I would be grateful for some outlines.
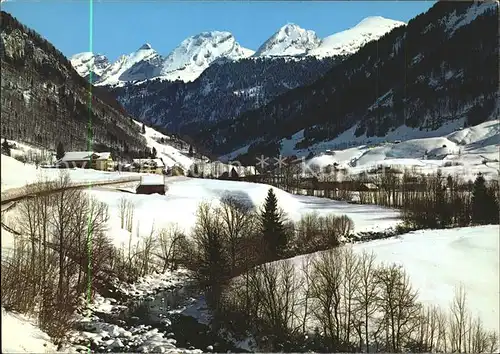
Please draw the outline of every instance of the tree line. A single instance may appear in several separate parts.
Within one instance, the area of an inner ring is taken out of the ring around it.
[[[469,353],[494,352],[498,349],[498,334],[486,328],[479,317],[474,317],[467,307],[465,290],[460,285],[448,311],[437,306],[424,306],[418,299],[418,291],[412,287],[409,276],[402,267],[395,264],[378,264],[374,255],[364,252],[360,254],[354,253],[352,248],[341,247],[295,259],[263,264],[253,268],[236,278],[224,289],[215,321],[238,339],[251,338],[256,347],[264,351],[305,352],[453,352]]]
[[[331,165],[322,168],[311,166],[310,175],[315,177],[303,177],[300,164],[289,164],[281,169],[278,174],[279,178],[275,178],[271,175],[263,181],[292,193],[304,193],[349,202],[365,204],[371,204],[400,209],[406,226],[413,228],[440,228],[499,223],[500,193],[498,180],[488,180],[479,172],[474,181],[466,180],[461,176],[443,175],[440,170],[434,173],[427,174],[419,173],[407,169],[403,171],[393,168],[370,171],[355,175],[348,175],[347,170],[341,170]]]

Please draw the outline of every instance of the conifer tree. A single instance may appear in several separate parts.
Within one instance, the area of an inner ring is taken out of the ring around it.
[[[64,157],[65,153],[65,151],[62,142],[58,142],[56,150],[56,159],[59,160]]]
[[[2,144],[2,149],[8,157],[9,155],[10,157],[10,146],[7,140],[6,139],[5,137],[4,140]]]
[[[189,152],[189,156],[192,157],[193,157],[194,153],[193,154],[193,149],[192,145],[190,145]]]
[[[498,223],[499,217],[499,207],[495,196],[492,190],[487,187],[485,179],[480,173],[474,182],[472,193],[472,203],[471,207],[472,215],[472,222],[477,224]]]
[[[157,154],[157,149],[156,151],[155,147],[152,148],[151,156],[153,159],[156,158]]]
[[[276,259],[284,255],[285,250],[287,243],[287,239],[283,223],[283,217],[278,208],[278,203],[276,195],[274,193],[272,188],[270,188],[264,204],[264,207],[260,215],[261,231],[267,254],[267,258],[272,259]]]
[[[141,134],[145,134],[146,132],[145,128],[145,124],[143,122],[141,130]]]

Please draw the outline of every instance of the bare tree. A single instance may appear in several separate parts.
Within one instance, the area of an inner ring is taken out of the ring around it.
[[[343,249],[336,248],[331,250],[320,253],[318,257],[313,261],[312,278],[312,290],[311,294],[313,301],[313,306],[312,311],[315,318],[323,329],[324,335],[328,342],[328,348],[330,351],[337,350],[341,350],[341,298],[342,294],[341,290],[343,278],[343,268],[342,255]]]
[[[302,333],[306,333],[306,327],[309,315],[309,309],[312,285],[311,284],[311,279],[312,257],[310,254],[304,256],[301,266],[301,276],[302,280],[301,284],[302,290],[302,299],[301,304],[302,310],[301,308],[302,314]]]
[[[407,340],[416,327],[417,319],[420,312],[420,306],[417,301],[417,291],[413,290],[410,284],[409,278],[401,267],[394,264],[393,265],[380,267],[377,271],[376,275],[379,286],[379,305],[383,318],[383,322],[385,326],[387,342],[387,350],[398,352],[402,350],[403,345]]]
[[[341,340],[345,343],[351,343],[352,328],[356,326],[359,323],[358,318],[358,314],[355,310],[355,302],[356,290],[359,286],[360,279],[359,278],[359,264],[358,257],[353,252],[352,248],[346,247],[342,258],[344,273],[344,280],[342,285],[343,293],[342,291],[343,323],[344,336]]]
[[[263,330],[267,333],[269,333],[270,343],[267,344],[274,350],[284,350],[284,344],[290,340],[301,327],[302,322],[298,315],[298,306],[300,302],[298,296],[300,287],[300,283],[297,279],[293,265],[289,260],[271,263],[266,263],[257,267],[257,271],[251,273],[250,285],[254,295],[259,300],[256,303],[258,307],[257,316],[262,320]]]
[[[450,347],[452,352],[466,350],[465,345],[466,327],[468,316],[466,309],[466,293],[464,288],[461,284],[455,291],[455,296],[452,303],[451,307],[450,322]]]
[[[378,309],[378,304],[377,300],[379,296],[379,288],[378,288],[375,275],[376,275],[375,256],[373,253],[369,254],[364,251],[359,261],[359,285],[356,289],[355,293],[355,297],[357,308],[362,318],[363,332],[366,353],[370,351],[370,325],[374,319],[373,317]]]
[[[99,286],[105,290],[106,274],[110,272],[109,254],[112,250],[112,246],[104,234],[107,217],[107,209],[105,205],[85,196],[83,191],[71,188],[68,176],[64,174],[52,184],[37,183],[27,187],[32,197],[20,202],[19,208],[20,212],[17,219],[20,232],[16,241],[13,254],[2,260],[2,302],[6,305],[38,316],[40,327],[60,341],[71,327],[74,312],[78,304],[78,300],[86,285],[88,290]],[[89,290],[88,295],[93,296]]]
[[[178,257],[181,250],[182,242],[185,238],[184,234],[182,233],[177,225],[173,224],[168,227],[163,229],[159,231],[158,236],[159,248],[160,254],[156,255],[163,261],[162,272],[165,272],[170,266],[170,270],[176,269],[177,265],[177,261],[176,256]]]
[[[228,249],[229,253],[231,270],[234,271],[242,262],[242,255],[245,251],[242,248],[243,244],[242,239],[249,236],[253,235],[256,223],[256,216],[250,205],[246,204],[231,196],[224,196],[221,200],[221,205],[217,211],[219,213],[221,220],[224,234],[227,241]]]
[[[132,202],[123,196],[120,200],[119,204],[120,224],[121,229],[125,229],[130,232],[132,231],[132,227],[134,212],[134,206]]]
[[[345,215],[343,215],[338,218],[336,222],[337,228],[337,235],[345,237],[349,236],[354,229],[354,224],[352,220],[348,217]]]

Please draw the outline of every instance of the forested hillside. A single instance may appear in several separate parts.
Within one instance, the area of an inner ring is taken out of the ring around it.
[[[300,58],[251,58],[235,61],[222,59],[208,67],[196,81],[187,83],[180,81],[172,82],[156,80],[151,80],[139,85],[131,84],[113,90],[118,99],[129,112],[149,124],[183,134],[192,135],[208,128],[219,122],[231,120],[246,111],[260,107],[288,90],[311,83],[341,61],[342,57],[319,59],[314,57]]]
[[[378,40],[369,43],[312,84],[289,91],[261,108],[244,113],[234,120],[222,122],[208,131],[202,131],[195,137],[215,152],[221,155],[250,144],[249,154],[276,153],[281,139],[304,129],[304,139],[297,144],[303,148],[325,140],[331,140],[348,129],[355,127],[355,136],[383,136],[392,129],[402,126],[424,130],[435,130],[447,122],[462,119],[467,126],[477,124],[498,115],[498,2],[446,2],[440,1],[427,12],[414,18],[404,27],[398,27]]]
[[[1,12],[1,106],[2,120],[1,127],[2,137],[35,144],[45,148],[55,148],[58,142],[62,142],[66,149],[87,149],[90,143],[93,149],[110,149],[117,152],[145,151],[146,141],[140,134],[139,126],[133,122],[129,115],[107,90],[94,87],[89,90],[89,85],[73,68],[70,62],[54,46],[6,12]],[[93,99],[89,103],[90,92]]]

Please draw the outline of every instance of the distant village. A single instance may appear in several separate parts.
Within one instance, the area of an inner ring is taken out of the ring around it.
[[[223,163],[219,161],[212,162],[206,161],[195,161],[188,171],[180,165],[166,166],[162,158],[147,158],[133,159],[131,163],[124,163],[113,160],[111,152],[73,151],[63,153],[63,157],[59,159],[55,162],[54,167],[63,168],[88,168],[103,171],[121,171],[176,176],[187,175],[193,177],[209,178],[228,179],[237,179],[241,177],[258,174],[257,170],[255,166],[237,166]]]

